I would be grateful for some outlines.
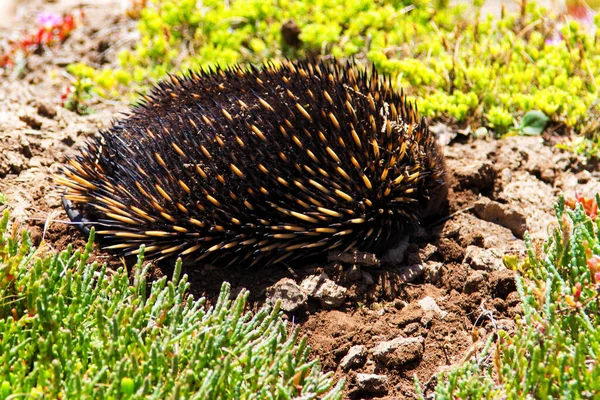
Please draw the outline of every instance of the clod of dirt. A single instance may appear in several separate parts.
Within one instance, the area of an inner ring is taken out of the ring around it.
[[[483,271],[479,270],[474,270],[468,277],[465,283],[464,287],[463,292],[467,294],[475,293],[476,292],[483,293],[487,292],[486,282],[487,280],[487,273]]]
[[[44,103],[41,103],[37,104],[37,113],[41,116],[50,119],[54,119],[57,115],[57,110],[52,106]]]
[[[426,314],[432,314],[439,317],[439,318],[443,319],[448,313],[440,308],[435,299],[430,296],[426,296],[418,302],[418,303]]]
[[[421,358],[423,354],[425,338],[421,336],[416,337],[404,338],[403,337],[397,338],[390,341],[381,342],[371,350],[374,359],[378,362],[389,368],[396,368],[417,360]]]
[[[12,151],[8,151],[3,154],[0,154],[0,177],[4,177],[6,175],[10,173],[18,174],[23,170],[24,166],[24,160],[21,155],[22,154]]]
[[[302,289],[312,297],[320,301],[322,307],[326,309],[334,309],[340,307],[346,299],[346,295],[347,289],[337,284],[333,281],[324,273],[320,275],[312,275],[304,279],[300,285]]]
[[[353,346],[349,349],[347,354],[342,359],[340,362],[340,366],[342,370],[347,371],[351,369],[360,368],[365,362],[367,358],[368,353],[367,348],[363,345],[356,345],[358,346]]]
[[[360,392],[367,394],[371,394],[380,395],[388,393],[388,378],[386,375],[368,374],[359,373],[357,376],[357,386]]]
[[[300,308],[306,307],[308,299],[307,295],[304,291],[293,279],[287,278],[283,278],[272,286],[266,289],[266,296],[273,304],[279,300],[281,301],[280,306],[283,311],[292,312]]]
[[[496,170],[492,162],[488,161],[477,161],[471,164],[465,165],[453,170],[453,174],[462,189],[467,189],[476,188],[479,193],[491,191],[493,189],[496,176]]]
[[[18,117],[20,118],[19,119],[24,122],[31,128],[36,130],[40,130],[42,126],[42,122],[33,116],[29,115],[22,115]]]
[[[479,217],[485,221],[496,223],[509,229],[518,238],[522,239],[527,229],[526,220],[526,216],[514,207],[506,204],[503,204],[493,201],[486,197],[482,197],[474,203],[474,211]]]
[[[462,213],[455,216],[452,221],[446,224],[442,232],[442,237],[447,238],[456,238],[456,242],[463,248],[462,251],[471,245],[487,248],[500,247],[498,248],[506,247],[507,242],[516,249],[525,249],[524,241],[515,238],[512,232],[507,228],[492,222],[485,221],[471,214]],[[446,254],[443,250],[439,249],[441,253]]]
[[[585,170],[583,170],[576,174],[576,176],[578,184],[585,184],[589,182],[593,177],[591,173],[589,171]]]
[[[420,327],[421,329],[421,324],[416,322],[408,324],[404,329],[403,332],[408,336],[412,335],[419,331]]]
[[[491,271],[503,269],[505,268],[503,261],[504,252],[499,249],[492,248],[490,249],[485,249],[475,246],[468,246],[465,253],[465,257],[463,262],[467,264],[472,268],[476,270]]]
[[[424,311],[418,304],[414,303],[410,303],[402,309],[399,317],[397,321],[399,327],[403,327],[408,324],[414,322],[420,322],[424,315]]]
[[[497,321],[496,322],[496,327],[498,330],[502,330],[512,335],[516,329],[516,324],[514,320],[510,319],[501,319]]]
[[[516,293],[516,287],[515,278],[516,272],[508,269],[502,269],[504,270],[495,271],[490,274],[489,279],[489,284],[492,296],[501,298],[506,299],[509,294]]]

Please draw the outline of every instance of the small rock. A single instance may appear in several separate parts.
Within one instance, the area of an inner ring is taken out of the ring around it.
[[[438,142],[443,146],[448,145],[457,135],[456,129],[451,128],[447,125],[440,122],[438,122],[429,127],[429,130],[435,134]]]
[[[442,274],[442,269],[443,265],[441,262],[431,261],[427,261],[423,264],[424,276],[424,281],[427,283],[436,284],[440,281]]]
[[[424,339],[421,335],[417,337],[403,338],[397,338],[390,341],[382,342],[375,346],[371,351],[375,360],[379,361],[388,367],[399,367],[413,361],[420,359],[422,356],[424,348]]]
[[[51,119],[53,119],[57,116],[57,112],[55,108],[44,103],[39,103],[37,107],[37,113],[41,116]]]
[[[42,166],[43,165],[43,161],[44,159],[40,156],[34,156],[30,158],[28,164],[29,168],[38,168]]]
[[[419,322],[423,318],[424,314],[422,307],[415,303],[410,303],[403,308],[399,314],[397,321],[399,327],[403,327],[410,323],[415,322]]]
[[[394,306],[397,310],[401,310],[406,307],[408,303],[400,299],[395,299],[393,303]]]
[[[526,217],[522,212],[507,204],[503,204],[493,201],[486,197],[482,197],[474,203],[474,210],[478,217],[486,221],[495,223],[510,229],[513,234],[518,238],[522,239],[527,230]]]
[[[551,168],[543,168],[541,169],[540,170],[540,179],[544,182],[551,184],[555,181],[556,175],[555,171]]]
[[[347,353],[340,362],[340,367],[345,371],[361,367],[365,362],[367,358],[368,353],[367,348],[363,345],[358,345],[350,348]]]
[[[40,130],[42,126],[42,122],[40,121],[36,118],[32,116],[28,115],[22,115],[18,118],[25,123],[31,128],[35,130]]]
[[[32,157],[31,143],[25,138],[22,138],[20,143],[21,147],[21,152],[24,156],[29,158]]]
[[[388,391],[388,377],[385,375],[369,374],[357,373],[357,385],[360,391],[365,393],[378,394],[386,394]]]
[[[463,263],[467,264],[472,268],[477,270],[492,271],[497,271],[505,268],[502,258],[504,253],[497,248],[483,249],[477,246],[471,246],[473,245],[467,247]]]
[[[577,179],[579,184],[584,184],[588,182],[592,179],[592,176],[590,172],[586,170],[582,170],[582,171],[576,174]]]
[[[516,324],[514,320],[510,319],[499,319],[501,320],[496,321],[496,327],[498,330],[502,330],[512,335],[515,332],[516,328]]]
[[[316,293],[315,298],[319,300],[323,308],[328,309],[334,309],[339,307],[343,304],[346,299],[346,295],[347,289],[341,286],[330,280],[326,280]]]
[[[489,190],[493,188],[496,177],[496,171],[492,162],[488,161],[478,161],[472,164],[458,167],[454,169],[453,174],[462,188],[466,189],[474,187],[481,191]]]
[[[464,286],[463,291],[467,294],[478,292],[482,293],[486,292],[486,288],[487,274],[483,271],[479,270],[475,270],[468,276]]]
[[[322,307],[328,309],[333,309],[342,305],[346,299],[346,295],[347,289],[330,280],[326,274],[322,273],[321,275],[313,275],[306,278],[302,281],[300,287],[311,296],[320,301]]]
[[[515,274],[517,274],[513,271],[508,269],[502,269],[504,270],[495,271],[490,274],[489,278],[489,282],[491,293],[493,297],[506,298],[511,293],[516,291]]]
[[[414,282],[423,275],[424,271],[424,266],[421,264],[415,264],[405,267],[399,268],[398,275],[399,282],[406,283]]]
[[[562,152],[555,156],[552,160],[552,165],[558,170],[566,171],[566,170],[572,166],[573,162],[572,157],[571,159],[572,153],[570,152]]]
[[[406,326],[404,329],[404,333],[409,336],[417,332],[421,325],[419,323],[415,322],[407,325]]]
[[[3,156],[6,158],[6,163],[9,167],[9,172],[16,174],[20,173],[24,167],[24,160],[22,156],[18,153],[14,151],[6,151]]]
[[[443,319],[447,314],[447,312],[442,310],[437,303],[432,297],[428,296],[426,296],[418,302],[421,307],[425,313],[432,313],[438,316]]]
[[[302,281],[300,285],[303,290],[311,296],[315,296],[318,289],[325,281],[329,279],[328,275],[324,272],[319,275],[311,275],[307,277]]]
[[[308,296],[306,294],[298,284],[293,280],[289,278],[283,278],[274,285],[266,289],[266,296],[274,303],[281,299],[281,310],[288,312],[292,312],[307,305]]]

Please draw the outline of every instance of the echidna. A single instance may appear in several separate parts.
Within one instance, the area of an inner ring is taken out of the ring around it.
[[[389,78],[380,78],[374,68],[369,72],[351,63],[342,66],[336,63],[284,61],[282,65],[265,64],[261,69],[234,67],[170,78],[158,84],[130,114],[99,134],[76,158],[70,159],[57,181],[67,187],[65,197],[96,230],[109,249],[117,249],[126,255],[138,253],[140,244],[146,244],[145,255],[156,258],[180,256],[212,264],[269,264],[322,253],[332,249],[372,251],[393,234],[406,233],[424,217],[437,211],[446,194],[444,156],[426,125],[403,94],[393,91]]]

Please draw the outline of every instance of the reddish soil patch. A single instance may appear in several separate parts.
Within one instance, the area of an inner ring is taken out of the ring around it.
[[[470,357],[487,337],[498,329],[511,330],[514,326],[512,319],[520,310],[512,272],[504,268],[501,258],[507,253],[524,254],[523,233],[527,230],[536,244],[544,239],[553,220],[553,204],[559,192],[590,194],[600,191],[597,171],[587,170],[580,160],[535,137],[469,141],[459,136],[444,149],[452,175],[449,202],[450,218],[421,231],[410,239],[406,251],[397,251],[392,266],[363,267],[337,263],[323,263],[297,267],[293,271],[283,268],[221,270],[211,267],[187,267],[194,295],[214,297],[225,279],[232,284],[234,293],[244,288],[251,290],[251,307],[256,309],[265,302],[267,289],[286,277],[299,284],[305,278],[325,273],[335,285],[347,289],[340,305],[330,310],[312,296],[300,309],[285,315],[307,337],[314,356],[320,358],[325,369],[347,380],[346,393],[347,398],[414,398],[414,375],[429,392],[434,386],[439,372]],[[62,249],[69,245],[82,246],[86,239],[69,224],[60,202],[60,189],[53,184],[51,178],[66,155],[74,154],[85,139],[110,123],[110,119],[127,110],[127,105],[97,101],[92,116],[80,116],[61,107],[60,94],[69,83],[61,72],[63,63],[82,59],[93,63],[108,62],[106,49],[126,41],[133,24],[117,14],[119,8],[103,6],[86,6],[86,22],[60,48],[48,49],[31,56],[18,77],[10,77],[16,71],[5,71],[0,80],[0,131],[0,191],[7,196],[7,207],[17,222],[31,229],[35,243]],[[29,26],[37,11],[52,9],[60,11],[63,3],[26,2],[27,13],[19,22],[19,29]],[[385,384],[380,389],[364,388],[359,374],[385,375]],[[115,267],[132,262],[97,251],[94,257]],[[171,273],[168,264],[154,268],[153,276]],[[5,44],[11,33],[4,33],[0,38],[0,46]],[[361,354],[348,363],[348,352]],[[114,29],[108,30],[106,21],[112,22]]]

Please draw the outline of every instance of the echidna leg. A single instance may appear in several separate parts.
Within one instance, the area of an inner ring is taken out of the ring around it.
[[[380,261],[374,253],[364,252],[356,250],[353,250],[348,252],[332,251],[328,253],[328,261],[340,262],[348,264],[363,265],[369,267],[377,267],[380,265]]]
[[[72,203],[63,196],[61,196],[62,204],[68,217],[74,224],[84,235],[89,236],[90,228],[86,225],[92,222],[83,216],[80,211],[75,208]]]

